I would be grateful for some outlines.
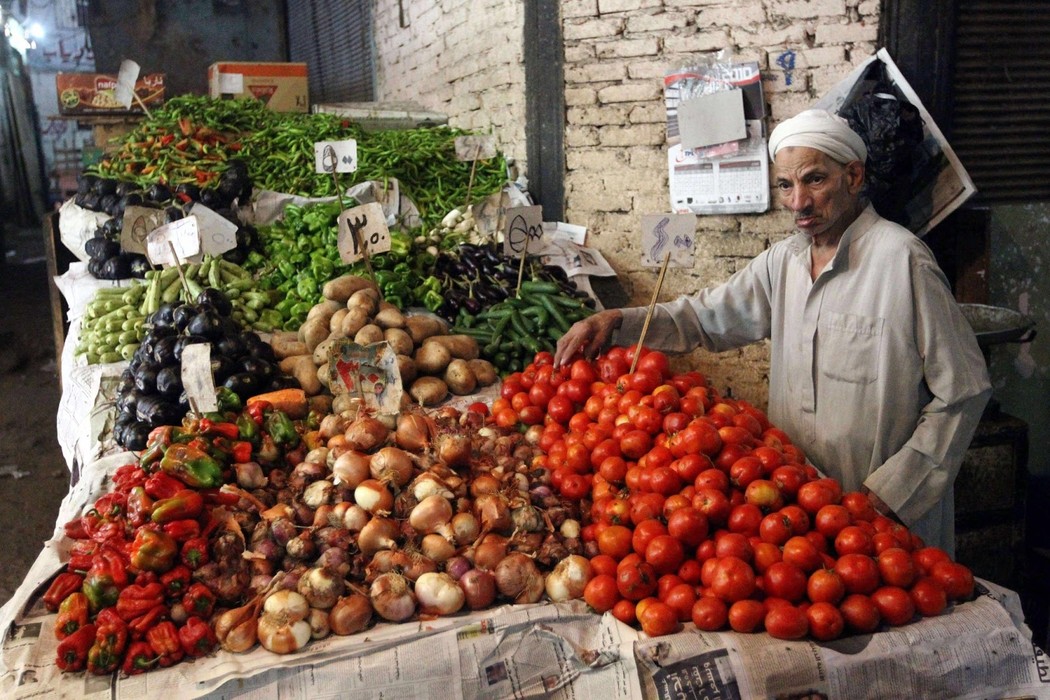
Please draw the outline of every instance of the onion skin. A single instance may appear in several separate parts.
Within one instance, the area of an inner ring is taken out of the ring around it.
[[[394,439],[396,444],[403,449],[416,453],[421,452],[427,448],[437,429],[435,421],[421,412],[403,412],[398,416]]]
[[[394,497],[384,483],[374,479],[366,479],[355,488],[354,494],[355,502],[367,511],[374,514],[384,514],[390,512],[394,504]]]
[[[395,573],[386,573],[378,577],[371,585],[369,596],[375,612],[385,619],[394,622],[401,622],[415,615],[416,602],[415,597],[406,580],[403,576]]]
[[[539,602],[544,592],[544,578],[531,558],[519,552],[512,552],[499,562],[494,571],[497,587],[501,594],[519,604]]]
[[[341,485],[346,485],[354,489],[363,481],[371,477],[370,466],[371,456],[356,450],[348,450],[340,455],[334,462],[332,466],[332,471],[335,482]]]
[[[458,581],[459,586],[463,589],[465,596],[465,604],[472,610],[478,610],[486,608],[493,604],[497,595],[496,578],[489,572],[479,569],[471,569],[462,575]]]
[[[297,590],[307,601],[311,607],[326,610],[331,608],[345,591],[345,585],[342,578],[323,568],[314,567],[308,570],[299,580]]]
[[[413,508],[409,516],[409,524],[418,532],[426,534],[437,532],[441,529],[445,529],[453,515],[452,507],[448,500],[439,495],[435,494],[427,497]]]
[[[385,549],[394,549],[397,545],[397,536],[401,532],[396,522],[388,518],[377,516],[371,519],[362,529],[358,537],[358,545],[362,554],[368,557],[372,557],[379,551]]]
[[[414,467],[412,459],[409,453],[397,447],[388,446],[380,449],[371,456],[370,467],[371,476],[375,479],[387,482],[399,488],[409,483],[414,475]]]
[[[365,452],[369,452],[381,446],[386,440],[389,434],[389,429],[382,421],[370,416],[360,416],[350,423],[344,433],[347,447]]]
[[[508,548],[508,540],[500,535],[490,534],[485,536],[482,540],[474,549],[474,567],[488,571],[493,571],[500,562],[507,556]]]
[[[451,468],[464,467],[469,466],[472,458],[472,443],[469,435],[449,432],[441,432],[434,441],[434,448],[435,454],[440,461]]]
[[[340,598],[329,612],[329,626],[332,633],[343,636],[358,633],[368,628],[373,616],[373,610],[371,602],[367,596],[357,593],[353,593]]]

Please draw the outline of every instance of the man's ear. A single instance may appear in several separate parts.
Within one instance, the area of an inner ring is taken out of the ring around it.
[[[858,194],[863,187],[865,174],[865,166],[863,162],[859,160],[855,160],[845,164],[846,175],[849,192],[852,194]]]

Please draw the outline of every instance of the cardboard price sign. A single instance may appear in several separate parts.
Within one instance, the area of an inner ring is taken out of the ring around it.
[[[665,256],[670,253],[668,267],[691,268],[694,264],[694,251],[696,215],[690,214],[646,214],[641,217],[642,235],[642,266],[661,267]]]
[[[201,245],[200,234],[196,217],[190,216],[183,219],[162,226],[148,234],[146,255],[154,265],[173,266],[201,252]],[[173,259],[170,248],[169,243],[175,248],[175,253],[178,259]]]
[[[535,249],[543,237],[542,212],[542,205],[531,205],[533,206],[516,207],[506,210],[504,237],[504,253],[509,256],[514,257],[522,255],[528,247]]]
[[[207,343],[194,343],[186,345],[182,353],[180,373],[182,382],[191,406],[196,410],[205,413],[217,411],[217,399],[211,367],[211,346]]]
[[[115,99],[126,109],[130,109],[132,103],[135,96],[135,88],[140,72],[140,67],[136,62],[126,59],[121,62],[114,92]]]
[[[338,218],[338,233],[337,244],[341,260],[347,265],[362,259],[366,255],[372,255],[391,250],[391,240],[382,206],[378,203],[374,202],[342,211]]]
[[[318,142],[314,143],[315,167],[315,173],[340,173],[353,172],[357,170],[357,145],[354,139]]]
[[[487,160],[496,156],[495,138],[491,135],[464,135],[455,137],[454,143],[456,158],[460,161]]]
[[[190,211],[192,216],[197,218],[201,245],[201,251],[205,254],[216,256],[236,247],[237,243],[236,237],[237,225],[202,204],[195,202]]]
[[[120,239],[121,247],[125,252],[143,254],[147,254],[147,238],[151,232],[168,222],[164,210],[149,207],[135,206],[127,206],[124,213]]]

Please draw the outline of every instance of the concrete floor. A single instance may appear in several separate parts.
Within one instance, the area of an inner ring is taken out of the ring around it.
[[[68,490],[69,476],[56,436],[56,419],[60,390],[54,354],[42,229],[6,230],[2,239],[4,256],[0,263],[0,377],[0,531],[3,544],[0,548],[0,603],[7,601],[21,583],[29,568],[53,532],[60,502]]]

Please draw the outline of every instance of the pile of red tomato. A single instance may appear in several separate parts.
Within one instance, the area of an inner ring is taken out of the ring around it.
[[[555,369],[550,353],[538,353],[528,367],[505,378],[491,414],[499,426],[527,425],[542,451],[532,466],[550,470],[552,484],[564,497],[584,501],[585,522],[581,533],[594,573],[584,592],[584,600],[598,613],[608,612],[652,636],[672,633],[689,620],[702,630],[766,631],[776,638],[831,640],[845,634],[871,633],[882,625],[901,626],[920,616],[938,616],[953,602],[971,598],[975,587],[972,573],[938,548],[927,546],[898,522],[877,513],[865,493],[843,491],[838,481],[820,475],[784,432],[771,425],[762,411],[745,401],[721,397],[698,371],[672,374],[666,354],[643,348],[633,373],[634,348],[615,347],[592,363],[582,359]]]

